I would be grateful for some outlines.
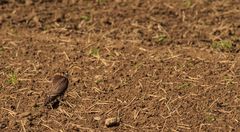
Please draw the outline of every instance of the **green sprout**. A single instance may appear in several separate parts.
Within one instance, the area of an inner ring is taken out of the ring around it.
[[[101,79],[97,80],[96,79],[95,83],[99,83],[104,81]]]
[[[96,84],[103,82],[104,80],[103,81],[103,76],[101,75],[96,75],[95,78],[95,83],[98,83]]]
[[[85,21],[90,21],[91,18],[89,17],[91,16],[85,15],[81,16],[80,18]]]
[[[216,120],[215,116],[210,114],[209,114],[205,116],[206,121],[208,122],[212,122]]]
[[[93,56],[94,57],[99,59],[100,58],[99,49],[97,48],[92,48],[89,53],[89,55]]]
[[[181,89],[185,89],[191,87],[191,83],[183,83],[179,85],[178,88]]]
[[[192,1],[190,0],[184,0],[184,5],[186,8],[190,8],[192,5]]]
[[[163,34],[161,34],[157,35],[156,37],[154,37],[156,40],[156,42],[161,43],[163,43],[167,38],[167,36]]]
[[[228,40],[220,40],[222,41],[217,41],[213,42],[212,46],[214,49],[225,50],[231,50],[233,47],[232,41]]]
[[[17,81],[17,77],[15,73],[11,73],[8,78],[7,83],[14,85],[17,84],[18,80]]]
[[[233,79],[229,76],[224,76],[224,80],[226,83],[226,85],[233,84]]]

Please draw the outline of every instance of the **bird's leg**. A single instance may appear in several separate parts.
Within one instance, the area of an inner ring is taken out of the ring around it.
[[[64,101],[63,100],[63,95],[61,95],[56,99],[60,102]]]

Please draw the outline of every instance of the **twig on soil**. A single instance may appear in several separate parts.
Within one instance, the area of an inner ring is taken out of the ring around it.
[[[21,88],[23,89],[18,89],[16,92],[16,93],[26,90],[30,89],[28,88]]]
[[[24,123],[22,119],[21,122],[20,120],[23,132],[26,132],[25,125],[25,120]]]
[[[33,71],[37,71],[36,64],[32,63],[28,63],[33,66]],[[40,71],[40,70],[39,69],[39,71]]]
[[[63,126],[63,124],[62,124],[58,121],[56,120],[52,120],[55,122],[60,126]]]
[[[171,110],[169,106],[168,105],[170,101],[171,103],[171,96],[170,98],[165,104],[165,105],[167,108],[170,113],[171,111]]]
[[[127,105],[121,108],[122,109],[126,108],[131,105],[136,98],[136,95]]]
[[[55,132],[55,130],[50,127],[49,126],[45,124],[40,124],[46,127],[52,131]]]
[[[111,102],[98,102],[94,104],[88,108],[87,107],[87,111],[88,111],[97,105],[106,105],[110,103]]]
[[[139,50],[147,52],[149,52],[149,50],[145,49],[147,48],[139,47]]]
[[[135,129],[137,128],[129,124],[123,123],[122,122],[123,125],[129,127],[133,129]]]
[[[29,79],[19,78],[18,81],[32,81],[32,79]]]
[[[66,94],[73,98],[78,98],[76,97],[81,98],[81,96],[75,91],[71,91],[73,92],[68,92],[70,93]]]
[[[216,111],[226,114],[230,114],[232,111],[233,110],[229,111],[228,111],[221,109]]]
[[[176,8],[167,3],[164,3],[162,4],[170,9],[174,9]]]
[[[176,129],[171,128],[171,131],[176,132],[180,132],[176,130],[174,130]]]
[[[73,104],[69,103],[68,101],[64,101],[69,107],[74,108]]]
[[[61,112],[59,113],[64,113],[66,115],[70,118],[71,118],[73,114],[70,113],[61,108],[57,109]]]
[[[213,105],[217,102],[219,98],[215,99],[209,106],[209,109],[211,109]]]
[[[71,65],[69,69],[70,73],[70,76],[73,72],[74,74],[74,69],[82,70],[81,69],[83,68],[79,68],[81,67],[75,65]]]
[[[240,122],[236,119],[233,119],[238,123]]]
[[[62,38],[58,41],[66,43],[71,43],[73,41],[70,39],[66,39],[68,38],[64,39],[62,39]]]
[[[166,124],[167,120],[165,120],[162,128],[161,132],[163,132]]]
[[[97,93],[102,93],[103,92],[100,88],[94,87],[91,88]]]
[[[66,52],[64,51],[63,53],[68,61],[70,61],[70,60]]]
[[[19,100],[16,107],[16,111],[18,109],[20,104],[21,100]]]
[[[203,126],[207,126],[206,125],[210,126],[212,124],[200,124],[199,128],[199,132],[203,131],[201,130]]]
[[[26,70],[23,70],[21,74],[23,74],[27,72],[30,68],[29,66],[28,68],[24,69]]]
[[[133,119],[136,120],[141,110],[137,110],[139,111],[134,111],[133,115]]]
[[[2,109],[8,111],[11,116],[15,117],[17,113],[13,111],[2,107]]]
[[[184,124],[178,124],[178,126],[176,127],[183,129],[191,130],[192,129],[188,126],[190,125]]]
[[[112,108],[105,112],[104,114],[108,115],[109,114],[115,109],[119,107],[120,106],[116,106]]]
[[[143,87],[142,83],[138,80],[138,85],[139,83],[140,88],[144,88]]]
[[[182,55],[180,54],[178,55],[173,55],[170,57],[163,59],[162,60],[164,61],[176,58]]]
[[[53,81],[50,81],[45,78],[46,79],[41,79],[37,80],[37,82],[46,83],[51,83]]]
[[[94,130],[90,128],[80,126],[80,125],[72,123],[69,123],[69,125],[71,125],[80,129],[87,130],[91,132],[94,132]]]
[[[67,61],[71,61],[70,60],[66,52],[64,50],[62,53],[58,53],[58,54],[63,55],[65,56]]]

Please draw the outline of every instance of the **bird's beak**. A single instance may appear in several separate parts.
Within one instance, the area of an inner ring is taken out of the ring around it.
[[[67,78],[69,77],[69,74],[66,72],[64,72],[63,76]]]

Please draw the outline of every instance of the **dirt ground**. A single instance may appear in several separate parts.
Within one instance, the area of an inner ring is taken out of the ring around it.
[[[61,132],[82,131],[175,131],[183,132],[192,131],[240,131],[240,91],[239,87],[240,77],[240,0],[234,0],[93,0],[4,0],[0,0],[0,111],[0,131],[20,131],[24,132],[33,131],[57,131]],[[64,72],[69,72],[69,87],[59,107],[55,109],[49,109],[43,106],[43,101],[51,86],[51,80],[54,75]],[[119,126],[109,128],[105,126],[105,119],[118,116],[121,120]]]

